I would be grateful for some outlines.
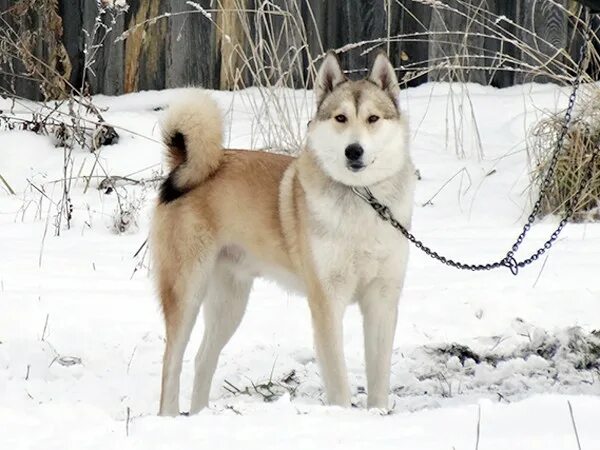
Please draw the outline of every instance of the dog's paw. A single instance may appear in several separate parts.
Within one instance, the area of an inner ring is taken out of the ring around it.
[[[373,407],[368,409],[369,413],[373,415],[386,416],[393,414],[393,408],[381,408]]]

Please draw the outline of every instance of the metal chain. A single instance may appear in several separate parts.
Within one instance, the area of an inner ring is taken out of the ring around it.
[[[535,261],[550,249],[573,214],[574,209],[585,187],[586,180],[590,180],[595,159],[600,151],[598,146],[594,149],[585,174],[577,192],[569,201],[565,212],[558,226],[545,243],[527,258],[517,262],[515,255],[526,235],[531,228],[536,219],[546,192],[552,181],[559,156],[563,148],[564,140],[568,133],[577,93],[584,70],[588,44],[591,40],[588,21],[587,34],[580,49],[576,75],[572,84],[572,89],[564,119],[548,169],[542,183],[538,198],[520,234],[504,258],[495,262],[483,264],[472,264],[455,261],[436,252],[419,240],[395,219],[390,209],[376,198],[368,188],[352,188],[353,192],[370,205],[384,221],[390,222],[393,227],[397,229],[413,244],[429,256],[449,266],[462,270],[479,271],[490,270],[502,267],[508,267],[513,275],[517,275],[519,270]]]

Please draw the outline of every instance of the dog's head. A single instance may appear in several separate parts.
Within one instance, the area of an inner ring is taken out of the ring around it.
[[[404,167],[408,160],[407,140],[408,134],[406,122],[398,107],[399,86],[393,67],[384,53],[378,54],[367,78],[356,81],[348,80],[343,73],[336,56],[333,52],[329,52],[321,65],[315,85],[317,112],[309,125],[307,134],[308,149],[314,153],[321,167],[333,179],[348,186],[370,186],[396,174]]]

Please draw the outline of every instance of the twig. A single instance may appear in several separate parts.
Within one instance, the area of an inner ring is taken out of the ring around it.
[[[272,384],[273,376],[274,371],[277,360],[277,356],[274,360],[270,374],[269,379],[269,384]]]
[[[53,204],[53,202],[49,202],[45,225],[40,247],[40,251],[38,261],[38,267],[40,267],[41,269],[44,248],[47,235],[48,228],[50,217],[50,209]],[[40,208],[41,210],[41,205]]]
[[[55,110],[43,103],[36,103],[39,107],[52,110],[57,115],[67,116],[68,118],[75,119],[93,126],[94,124],[95,128],[85,127],[79,125],[79,129],[90,130],[94,130],[99,127],[108,125],[104,120],[95,120],[80,116],[75,115],[73,111],[66,112],[59,110]],[[14,94],[1,86],[0,87],[0,93],[8,97],[18,105],[28,110],[32,115],[37,112],[26,104],[27,99],[23,97]],[[162,144],[162,141],[153,138],[137,132],[131,129],[122,126],[110,125],[116,130],[122,131],[158,144]],[[66,128],[74,129],[74,126],[65,122],[56,121],[57,125],[62,123]],[[158,164],[154,164],[153,166],[160,165]]]
[[[156,182],[164,180],[166,178],[163,176],[156,176],[151,178],[145,179],[135,179],[125,176],[112,175],[104,178],[99,184],[99,188],[103,188],[109,185],[115,185],[115,182],[119,181],[123,182],[122,185],[129,185],[127,184],[137,185]]]
[[[147,244],[148,242],[148,238],[146,238],[137,251],[134,253],[133,258],[136,258],[144,248]]]
[[[223,386],[223,390],[224,389],[228,392],[234,395],[235,395],[238,393],[234,391],[225,386]]]
[[[233,405],[226,405],[225,408],[226,409],[233,411],[236,415],[242,415],[242,413],[236,409],[235,408]]]
[[[535,288],[543,272],[547,262],[550,255],[550,253],[547,253],[545,257],[539,272],[534,283],[533,282],[533,287]]]
[[[0,173],[0,180],[4,185],[7,189],[10,194],[12,195],[16,195],[15,191],[12,188],[3,176]]]
[[[432,202],[435,197],[455,178],[463,172],[467,172],[466,168],[463,167],[442,184],[442,185],[427,201],[422,204],[423,207],[428,205],[432,205],[433,203]]]
[[[567,401],[570,415],[573,428],[576,438],[578,450],[581,450],[580,438],[579,437],[577,428],[571,403],[570,401]]]
[[[53,204],[56,205],[56,202],[55,202],[43,191],[34,184],[27,178],[26,179],[26,180],[30,186],[40,193],[40,194],[48,200]]]
[[[499,402],[504,401],[507,403],[511,403],[509,399],[507,399],[504,395],[499,392],[497,392],[498,400]]]
[[[233,393],[241,393],[242,391],[226,379],[224,381],[225,385],[226,384],[232,388],[235,392],[232,392]],[[226,387],[224,388],[231,392],[229,389],[227,389]]]
[[[129,374],[131,364],[135,354],[137,347],[137,345],[136,345],[133,350],[128,363],[126,373]]]
[[[156,176],[149,178],[134,179],[127,175],[123,176],[117,175],[112,175],[108,176],[104,175],[78,175],[76,176],[70,177],[66,180],[71,181],[85,180],[92,179],[100,179],[99,188],[101,189],[107,187],[106,184],[110,184],[114,181],[123,181],[123,184],[143,185],[146,183],[152,183],[164,180],[165,176]],[[46,181],[41,186],[46,186],[51,184],[62,183],[63,178]]]
[[[295,381],[295,377],[296,373],[295,369],[293,369],[287,374],[282,377],[281,382],[288,384],[293,381]]]
[[[126,435],[128,438],[129,434],[129,430],[130,416],[130,408],[128,405],[126,408]]]
[[[41,338],[42,343],[45,339],[45,336],[49,320],[49,313],[47,313],[45,320],[45,321]]]
[[[478,405],[478,419],[476,433],[476,441],[475,450],[478,450],[479,448],[480,437],[481,419],[481,405]]]
[[[147,245],[149,237],[148,239],[147,237],[140,247],[135,253],[133,256],[134,260],[135,259],[139,256],[143,249],[143,254],[142,254],[140,259],[139,260],[136,264],[132,273],[130,279],[133,279],[134,276],[137,272],[139,270],[143,267],[144,267],[144,262],[146,258],[148,250],[148,246]]]

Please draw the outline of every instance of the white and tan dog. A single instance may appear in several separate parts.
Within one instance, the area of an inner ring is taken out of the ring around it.
[[[171,172],[162,187],[153,220],[151,238],[154,268],[166,326],[166,346],[163,363],[160,415],[178,415],[180,376],[184,351],[201,304],[204,308],[205,326],[203,340],[195,360],[195,376],[190,412],[195,413],[208,405],[210,387],[220,353],[241,322],[254,278],[260,275],[277,280],[284,286],[307,294],[314,330],[315,346],[329,404],[350,406],[351,398],[343,350],[342,318],[347,305],[358,302],[364,318],[364,335],[369,407],[387,408],[391,358],[399,297],[403,284],[408,254],[407,241],[351,191],[353,186],[366,186],[392,209],[394,216],[408,227],[410,223],[413,198],[414,170],[409,156],[407,124],[397,105],[399,90],[394,70],[384,53],[377,56],[367,79],[356,81],[346,80],[335,54],[329,52],[320,68],[315,88],[317,111],[307,130],[307,144],[298,159],[259,151],[223,150],[221,115],[213,100],[201,91],[182,103],[172,106],[163,125]]]

